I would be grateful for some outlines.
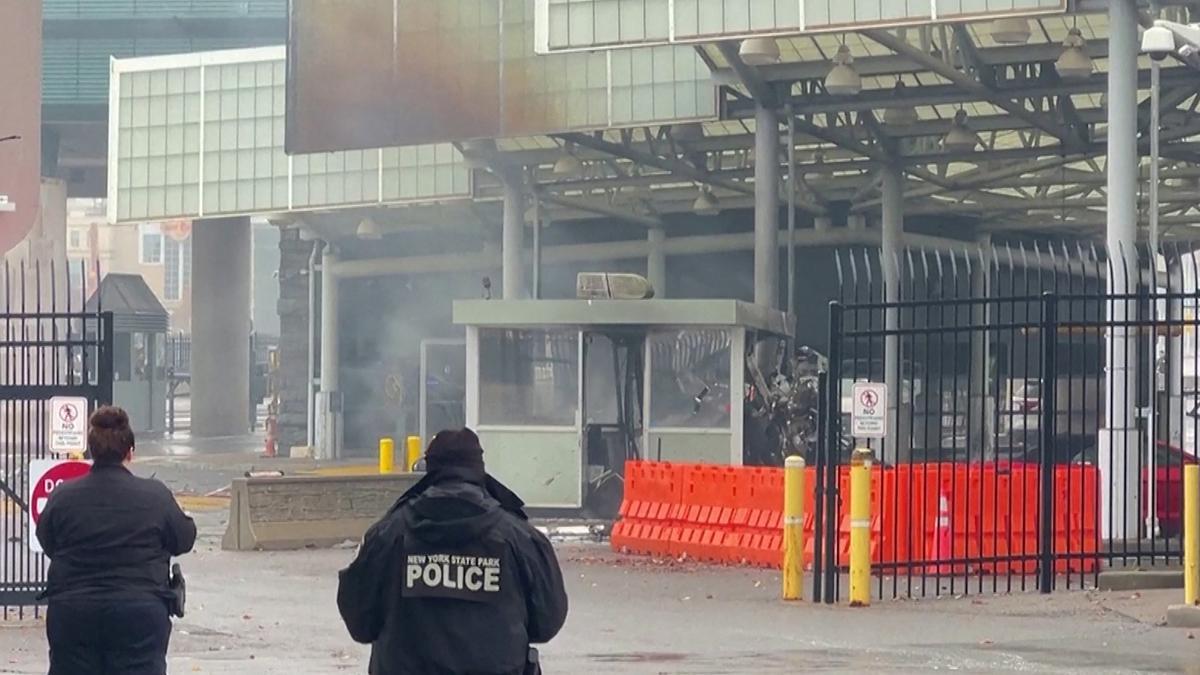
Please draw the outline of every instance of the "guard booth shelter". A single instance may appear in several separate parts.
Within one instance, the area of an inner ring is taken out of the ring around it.
[[[469,300],[454,303],[454,322],[466,327],[466,421],[482,438],[488,470],[513,488],[532,508],[605,513],[619,504],[624,464],[630,458],[740,465],[743,461],[743,401],[747,356],[761,340],[774,345],[791,334],[784,313],[733,300]]]
[[[153,437],[164,434],[166,426],[166,405],[168,390],[166,366],[166,337],[170,315],[140,275],[107,274],[88,301],[86,311],[93,312],[102,309],[113,313],[114,349],[113,403],[127,410],[134,433]]]

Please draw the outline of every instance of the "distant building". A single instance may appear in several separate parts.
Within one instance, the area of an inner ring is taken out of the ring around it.
[[[191,323],[190,295],[191,271],[191,221],[172,221],[134,225],[108,225],[105,220],[105,203],[103,199],[71,199],[68,203],[67,232],[67,255],[71,270],[73,288],[86,278],[88,293],[97,286],[97,274],[119,273],[140,275],[170,313],[172,331],[190,332]]]
[[[74,290],[85,280],[90,293],[97,285],[97,274],[120,273],[141,275],[171,315],[171,331],[191,333],[192,233],[192,221],[176,220],[129,225],[111,225],[106,222],[105,199],[69,199],[68,203],[66,252]],[[278,296],[278,285],[274,275],[278,260],[278,230],[265,220],[253,222],[253,314],[255,330],[266,335],[278,335],[278,328],[275,301]]]

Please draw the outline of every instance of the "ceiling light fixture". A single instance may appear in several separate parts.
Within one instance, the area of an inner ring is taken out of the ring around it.
[[[1063,42],[1064,49],[1055,63],[1055,69],[1061,78],[1069,80],[1075,80],[1087,78],[1093,73],[1094,65],[1092,58],[1085,52],[1086,42],[1077,27],[1072,27]]]
[[[552,171],[555,176],[578,176],[584,172],[584,166],[581,160],[575,155],[571,146],[564,146],[562,154],[557,160],[554,165]]]
[[[779,47],[775,39],[763,37],[755,37],[743,40],[739,49],[739,55],[743,62],[752,66],[763,66],[778,63],[781,57]]]
[[[950,130],[943,139],[943,149],[947,152],[955,153],[973,151],[979,143],[979,137],[967,126],[968,114],[964,109],[959,109],[956,113]]]
[[[366,241],[377,241],[383,239],[383,231],[379,224],[372,218],[368,216],[361,221],[356,230],[356,235],[358,239]]]
[[[720,203],[718,199],[707,186],[702,186],[696,199],[693,204],[693,210],[697,215],[708,216],[714,216],[720,214]]]
[[[990,25],[989,32],[993,40],[999,45],[1015,45],[1026,44],[1031,36],[1031,30],[1027,19],[1020,17],[996,18]]]
[[[902,80],[897,80],[892,96],[898,103],[885,109],[883,119],[885,125],[895,127],[914,125],[918,120],[918,114],[914,106],[905,103],[906,85]]]
[[[853,67],[853,57],[847,45],[841,44],[832,60],[834,65],[825,79],[825,87],[828,93],[835,95],[854,95],[859,93],[863,87],[861,77]]]

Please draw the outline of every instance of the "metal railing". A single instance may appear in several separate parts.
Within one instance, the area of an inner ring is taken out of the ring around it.
[[[46,581],[46,558],[29,547],[34,535],[29,513],[31,461],[48,458],[49,398],[57,396],[76,396],[88,398],[90,408],[113,401],[113,315],[98,307],[86,311],[87,287],[72,289],[66,269],[56,269],[54,265],[5,265],[3,271],[0,316],[0,619],[24,618],[30,606],[36,606]]]
[[[1115,257],[1089,247],[1046,249],[1038,246],[941,253],[906,251],[890,262],[863,251],[838,254],[845,297],[831,305],[829,359],[822,410],[822,442],[817,459],[816,595],[837,599],[844,569],[844,438],[848,435],[853,383],[867,381],[889,384],[888,430],[885,439],[855,439],[875,452],[872,562],[879,596],[916,596],[1092,586],[1106,567],[1170,565],[1181,563],[1182,466],[1196,462],[1200,421],[1200,330],[1197,261],[1186,251],[1173,248],[1152,258],[1143,250]]]

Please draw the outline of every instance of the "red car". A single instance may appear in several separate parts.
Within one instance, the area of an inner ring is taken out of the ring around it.
[[[1183,485],[1183,472],[1182,467],[1186,464],[1197,464],[1197,458],[1186,453],[1180,448],[1163,441],[1158,441],[1155,459],[1155,492],[1154,496],[1155,510],[1162,536],[1167,537],[1177,537],[1182,531]],[[1142,469],[1142,493],[1148,496],[1149,490],[1148,479],[1150,468]],[[1147,508],[1142,511],[1144,516],[1149,515]]]

